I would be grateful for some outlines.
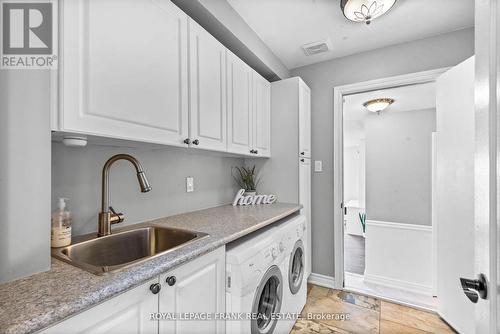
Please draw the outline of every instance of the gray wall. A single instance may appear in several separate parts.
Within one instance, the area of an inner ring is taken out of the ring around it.
[[[333,193],[333,111],[333,87],[342,85],[444,67],[453,66],[473,55],[474,51],[474,34],[473,29],[466,29],[446,34],[349,56],[299,68],[292,70],[292,76],[300,76],[310,86],[312,93],[312,160],[323,160],[323,173],[313,173],[312,186],[312,214],[313,272],[330,276],[334,276],[334,262]]]
[[[57,142],[52,143],[52,208],[56,206],[58,197],[69,197],[69,207],[73,213],[73,234],[77,235],[97,231],[97,215],[100,210],[101,190],[101,174],[102,166],[108,158],[117,153],[128,153],[138,158],[145,170],[153,191],[141,194],[133,167],[127,161],[120,161],[113,165],[110,175],[110,197],[112,206],[125,214],[126,221],[119,226],[232,202],[237,188],[231,175],[231,166],[243,166],[243,159],[221,156],[221,154],[180,148],[149,148],[145,145],[140,148],[131,148],[91,145],[84,148],[71,148]],[[185,179],[188,175],[194,177],[195,192],[187,193]]]
[[[50,267],[50,112],[50,81],[49,70],[0,70],[0,234],[0,283],[46,270]]]
[[[432,225],[431,218],[432,170],[432,133],[436,128],[436,113],[434,109],[401,112],[374,114],[369,115],[365,120],[366,147],[366,209],[367,219],[391,222],[424,225]]]

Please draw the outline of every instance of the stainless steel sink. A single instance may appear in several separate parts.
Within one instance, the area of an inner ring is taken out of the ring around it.
[[[52,256],[80,268],[98,275],[108,272],[115,271],[177,249],[190,243],[198,239],[208,236],[207,234],[179,229],[154,226],[142,226],[136,228],[125,230],[101,237],[95,237],[64,247],[52,249]]]

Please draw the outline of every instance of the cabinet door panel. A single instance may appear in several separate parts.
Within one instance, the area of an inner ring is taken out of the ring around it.
[[[62,115],[62,130],[81,132],[105,136],[180,145],[187,134],[188,125],[187,92],[187,16],[168,0],[123,0],[118,7],[115,0],[81,0],[64,3],[62,92],[63,92]],[[108,19],[113,16],[112,24]]]
[[[215,251],[192,261],[160,277],[163,287],[160,293],[159,311],[171,314],[181,314],[194,312],[196,314],[213,314],[225,311],[225,249],[223,247]],[[225,332],[225,325],[223,321],[194,320],[160,320],[159,327],[160,334],[171,334],[212,333],[216,334]],[[172,276],[176,278],[175,284],[171,286],[165,283],[167,278]]]
[[[299,83],[299,153],[301,157],[305,157],[310,158],[311,156],[311,101],[310,90],[301,80]],[[300,153],[304,152],[304,154]]]
[[[252,141],[252,69],[246,64],[230,52],[227,52],[228,70],[227,69],[228,81],[228,151],[234,153],[249,154],[251,149]]]
[[[191,140],[199,139],[199,143],[196,147],[222,151],[227,151],[226,130],[226,48],[206,31],[195,22],[191,20],[189,21],[190,33],[190,87],[191,91],[190,104],[190,134]]]
[[[253,79],[254,105],[253,112],[254,110],[253,121],[253,148],[258,151],[257,156],[270,157],[270,140],[271,118],[270,111],[271,113],[270,102],[270,83],[258,74],[254,73]]]
[[[150,320],[150,313],[154,313],[158,312],[158,295],[153,294],[149,288],[151,284],[158,283],[158,278],[150,281],[96,306],[64,321],[41,332],[43,334],[65,334],[69,333],[88,334],[104,334],[108,333],[133,334],[156,334],[158,331],[158,321],[154,321]]]
[[[311,221],[311,163],[310,159],[306,158],[300,158],[299,165],[299,203],[304,207],[301,209],[301,213],[306,216],[307,221],[306,226],[306,234],[305,247],[306,257],[305,272],[307,276],[311,273],[312,254]]]

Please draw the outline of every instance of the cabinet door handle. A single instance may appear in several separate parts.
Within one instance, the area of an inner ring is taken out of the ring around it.
[[[196,139],[191,142],[195,145],[199,145],[199,141],[200,140]]]
[[[168,276],[166,279],[166,283],[170,286],[171,286],[175,285],[176,281],[176,277],[174,276]]]
[[[150,290],[153,294],[157,294],[159,293],[161,289],[161,285],[158,283],[153,283],[155,284],[151,284],[150,289]]]
[[[305,162],[305,159],[300,159],[301,162]]]
[[[254,154],[258,154],[258,150],[254,150]]]
[[[305,152],[300,152],[301,155],[305,155]]]
[[[188,145],[191,143],[190,139],[188,138],[186,138],[183,142]]]

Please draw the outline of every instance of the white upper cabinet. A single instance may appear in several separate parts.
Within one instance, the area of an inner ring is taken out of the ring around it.
[[[190,142],[192,146],[212,150],[223,151],[227,151],[226,110],[226,48],[211,35],[192,20],[189,20],[190,96]]]
[[[62,65],[60,79],[61,99],[57,130],[182,146],[188,132],[187,16],[168,0],[122,0],[118,6],[115,0],[74,0],[63,2],[62,39]],[[110,25],[110,15],[113,19]]]
[[[311,93],[309,87],[301,80],[299,80],[299,125],[300,123],[299,132],[299,156],[309,158],[311,157]]]
[[[270,104],[270,83],[228,50],[227,55],[227,83],[228,109],[228,152],[244,154],[252,156],[257,156],[270,157],[270,115],[271,111]]]
[[[228,50],[227,55],[227,71],[228,123],[227,129],[228,137],[228,151],[234,153],[249,154],[252,149],[252,78],[253,70],[245,63]]]
[[[255,156],[270,157],[270,83],[227,49],[215,38],[168,0],[121,0],[118,6],[115,0],[73,0],[61,2],[62,13],[61,24],[61,53],[59,83],[59,108],[52,120],[53,130],[64,132],[178,146],[183,146]],[[112,15],[113,23],[108,22]]]
[[[159,313],[181,314],[186,313],[213,314],[225,312],[225,248],[223,247],[190,262],[159,277],[163,286],[160,292]],[[182,320],[160,321],[159,328],[159,334],[180,334],[207,333],[222,334],[226,331],[224,321],[195,320]]]
[[[254,73],[253,78],[253,136],[253,142],[252,147],[254,151],[254,155],[266,157],[270,157],[271,153],[270,149],[271,147],[270,137],[271,121],[271,98],[270,94],[271,90],[271,86],[269,82],[257,73]]]

